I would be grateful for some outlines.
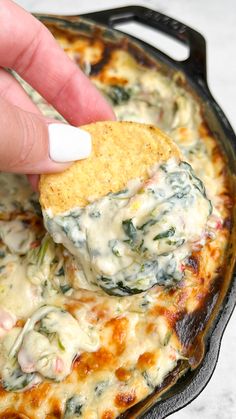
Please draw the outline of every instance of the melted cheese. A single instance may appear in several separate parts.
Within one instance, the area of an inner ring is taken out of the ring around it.
[[[27,374],[22,371],[18,362],[15,357],[10,357],[9,354],[14,343],[18,336],[22,332],[20,328],[15,327],[5,336],[1,343],[0,349],[1,349],[0,365],[1,373],[2,384],[5,389],[9,391],[22,391],[22,389],[26,390],[30,388],[35,385],[39,384],[42,380],[39,375],[33,374]]]
[[[72,362],[77,355],[82,351],[93,351],[98,350],[99,342],[97,336],[91,336],[92,332],[86,333],[83,329],[84,325],[80,326],[79,322],[74,319],[70,314],[62,310],[52,308],[52,310],[43,317],[40,322],[39,331],[31,330],[27,331],[24,336],[18,354],[18,361],[22,371],[28,373],[37,372],[47,378],[59,381],[63,380],[71,371]]]
[[[16,257],[11,259],[9,256],[5,260],[4,268],[0,276],[0,306],[8,311],[18,318],[23,318],[29,316],[32,312],[42,301],[41,290],[33,285],[27,280],[26,271],[26,266],[21,263],[20,259]],[[24,305],[23,301],[27,302]]]
[[[74,258],[61,245],[53,245],[47,236],[41,241],[46,232],[37,224],[40,220],[35,194],[30,190],[25,177],[7,174],[0,174],[0,219],[3,223],[0,247],[0,372],[2,388],[0,388],[0,417],[12,417],[16,414],[32,419],[42,419],[59,416],[71,419],[78,417],[85,419],[113,419],[151,393],[176,366],[179,361],[188,356],[188,347],[184,347],[176,334],[175,321],[184,313],[194,316],[194,311],[200,308],[205,296],[213,289],[217,271],[223,266],[229,235],[225,221],[231,218],[230,208],[231,202],[224,169],[224,161],[216,146],[216,142],[203,127],[200,106],[190,93],[176,83],[177,78],[183,80],[183,75],[176,74],[172,80],[155,69],[149,69],[140,65],[124,50],[119,49],[113,52],[105,67],[92,79],[113,104],[118,118],[154,123],[167,132],[181,148],[186,161],[191,164],[196,174],[205,184],[208,198],[213,202],[214,211],[208,222],[208,234],[205,245],[199,245],[184,266],[185,277],[180,286],[170,290],[158,286],[138,295],[119,298],[81,288],[81,276]],[[71,57],[89,70],[94,62],[99,59],[99,42],[95,46],[96,52],[92,52],[93,43],[87,40],[75,44],[71,33],[71,40],[60,37]],[[40,354],[45,347],[48,354],[63,352],[56,344],[56,334],[60,334],[68,351],[65,362],[67,369],[61,369],[60,378],[71,369],[70,373],[63,381],[57,382],[52,372],[53,363],[45,366],[39,365]],[[42,319],[34,323],[34,327],[20,339],[20,345],[13,357],[8,356],[28,321],[44,305],[57,307],[57,311],[50,313],[48,326],[53,332],[52,343],[40,329]],[[21,242],[19,235],[16,244],[13,234],[8,235],[6,221],[14,231],[19,231],[19,219],[25,219],[25,229],[34,234],[33,241]],[[80,335],[82,327],[87,339],[94,334],[99,337],[99,348],[90,351],[77,341],[76,329]],[[52,117],[56,114],[39,95],[26,86],[31,95],[45,113]],[[23,372],[29,359],[33,361],[35,372]],[[72,354],[78,351],[79,355],[71,365]],[[66,317],[60,316],[60,310],[66,310]],[[49,374],[52,379],[47,379],[42,373]],[[45,341],[38,346],[38,339]],[[71,326],[65,326],[65,318]],[[92,59],[92,64],[83,58]],[[88,53],[84,53],[89,46]]]
[[[16,220],[13,222],[1,222],[0,229],[0,236],[1,238],[9,249],[11,253],[16,254],[20,253],[21,254],[26,254],[30,250],[30,246],[34,239],[34,234],[30,229],[26,229],[24,223],[20,220]]]
[[[97,285],[110,294],[119,295],[135,294],[146,290],[157,284],[170,285],[183,278],[182,265],[186,257],[191,254],[193,245],[204,240],[207,219],[211,212],[212,207],[205,194],[205,190],[200,180],[195,177],[190,166],[183,162],[178,163],[173,159],[164,164],[158,165],[151,170],[151,176],[145,183],[138,179],[131,182],[126,189],[118,193],[109,194],[105,197],[92,203],[85,208],[75,208],[67,213],[54,216],[50,216],[50,209],[44,212],[45,225],[56,243],[63,243],[76,257],[83,270],[82,274],[87,279],[88,283]]]

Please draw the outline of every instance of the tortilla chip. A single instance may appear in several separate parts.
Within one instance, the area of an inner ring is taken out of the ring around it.
[[[73,208],[86,206],[88,203],[104,196],[111,192],[117,192],[125,188],[129,180],[139,178],[148,179],[148,169],[156,163],[167,160],[172,157],[180,158],[181,154],[174,142],[165,134],[156,127],[149,125],[130,122],[108,122],[99,122],[81,127],[92,135],[92,152],[89,158],[75,162],[64,172],[53,174],[41,175],[40,184],[40,201],[43,209],[51,209],[53,214],[63,213]]]

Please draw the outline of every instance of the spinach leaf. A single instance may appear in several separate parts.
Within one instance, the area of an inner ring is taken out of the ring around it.
[[[68,284],[64,284],[66,285],[60,285],[60,289],[63,294],[67,293],[72,287]]]
[[[123,103],[128,101],[130,97],[130,93],[129,90],[124,88],[124,87],[117,85],[112,85],[109,90],[108,93],[108,97],[110,98],[114,105],[119,105]]]
[[[143,292],[143,290],[135,288],[131,288],[125,285],[122,281],[118,281],[116,284],[112,283],[112,278],[102,277],[98,279],[103,282],[99,284],[99,285],[103,291],[107,293],[109,295],[122,296],[138,294]]]
[[[40,204],[37,200],[31,199],[30,198],[30,202],[33,207],[35,212],[38,216],[42,216],[42,212]]]
[[[159,240],[165,238],[172,237],[175,233],[175,229],[176,228],[172,227],[171,228],[156,235],[153,239],[154,240]]]
[[[64,276],[65,272],[64,271],[64,267],[62,266],[59,270],[58,272],[57,270],[56,276]]]
[[[149,220],[139,227],[138,226],[138,230],[144,230],[146,227],[155,225],[156,224],[158,220],[154,219],[151,219]]]
[[[2,250],[0,250],[0,258],[4,258],[6,255],[6,253]]]
[[[155,386],[154,385],[152,382],[150,377],[148,373],[146,372],[148,371],[144,371],[143,370],[142,375],[146,382],[147,386],[153,390]]]
[[[101,381],[99,382],[98,382],[94,389],[95,394],[99,397],[99,395],[100,397],[108,385],[110,383],[107,381]]]
[[[9,377],[3,379],[2,384],[3,388],[8,391],[16,391],[21,390],[28,386],[30,383],[35,377],[35,373],[31,373],[27,374],[23,372],[22,371],[19,366],[16,369],[11,372]]]
[[[83,404],[81,403],[81,399],[79,396],[75,395],[67,400],[65,410],[65,418],[68,418],[76,416],[77,417],[81,416]]]
[[[148,249],[142,245],[144,245],[144,239],[142,239],[142,240],[137,246],[133,247],[132,248],[133,251],[139,253],[137,254],[145,253]],[[130,243],[131,245],[133,244],[131,243]]]
[[[117,284],[117,288],[118,288],[122,291],[124,295],[132,295],[136,294],[141,293],[145,290],[143,290],[135,288],[131,288],[126,285],[124,285],[124,283],[122,281],[118,281]]]
[[[130,239],[134,240],[136,238],[137,232],[137,231],[132,221],[132,219],[127,219],[122,222],[122,226],[125,233]]]

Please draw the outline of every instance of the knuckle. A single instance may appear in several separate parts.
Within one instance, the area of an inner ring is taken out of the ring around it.
[[[42,118],[35,114],[26,112],[19,108],[12,105],[0,97],[0,167],[2,171],[29,173],[37,167],[37,164],[44,160],[48,154],[48,138],[47,125],[44,123]]]
[[[38,123],[37,118],[32,114],[21,111],[17,113],[17,126],[18,132],[17,137],[15,143],[15,148],[9,156],[9,168],[11,169],[16,168],[14,169],[22,170],[30,166],[35,163],[42,157],[42,153],[40,153],[41,148],[41,144],[43,140],[43,131],[40,123]]]
[[[35,139],[37,139],[37,134],[35,124],[34,124],[30,114],[29,115],[28,113],[27,118],[21,116],[21,147],[20,147],[17,161],[18,165],[22,166],[30,162]]]

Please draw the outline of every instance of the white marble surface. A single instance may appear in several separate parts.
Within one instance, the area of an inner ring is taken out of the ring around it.
[[[140,4],[162,12],[178,19],[201,32],[207,38],[208,52],[208,78],[211,91],[224,110],[235,130],[236,130],[236,108],[235,104],[236,92],[236,0],[150,0],[136,1],[125,0],[17,0],[18,4],[33,12],[37,12],[65,14],[76,14],[133,4]],[[185,408],[170,417],[174,419],[236,419],[236,311],[235,311],[224,335],[218,364],[215,372],[209,384],[200,396],[193,402]],[[141,33],[149,37],[149,33],[139,29],[136,33],[141,37]],[[157,47],[164,45],[162,38],[157,38]],[[130,30],[135,30],[131,25]]]

